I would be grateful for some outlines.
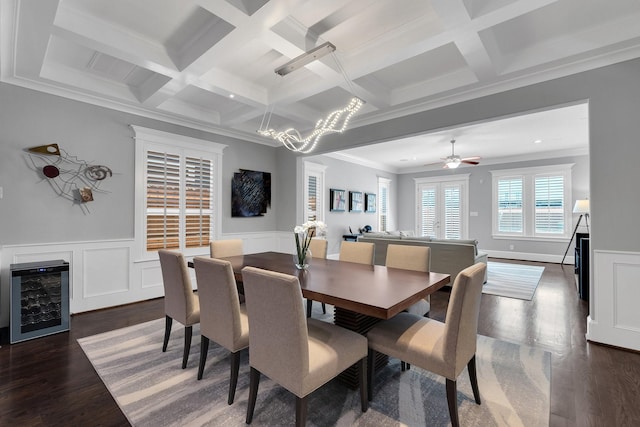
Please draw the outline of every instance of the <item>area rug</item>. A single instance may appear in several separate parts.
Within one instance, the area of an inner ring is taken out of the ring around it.
[[[483,287],[483,293],[526,300],[531,300],[534,295],[545,268],[541,266],[532,266],[526,265],[495,262],[489,261],[487,264],[487,282]]]
[[[234,405],[226,405],[229,375],[228,352],[211,342],[203,379],[196,381],[200,336],[197,324],[193,329],[194,335],[187,369],[181,369],[181,364],[184,329],[179,325],[174,326],[167,352],[161,352],[164,326],[164,318],[82,339],[78,342],[132,426],[245,426],[249,376],[248,353],[243,351]],[[461,424],[467,426],[544,426],[548,425],[550,384],[550,353],[541,350],[478,336],[477,371],[482,404],[476,406],[466,370],[458,378],[458,401]],[[309,398],[308,426],[450,426],[446,399],[444,379],[414,366],[403,374],[397,360],[391,359],[389,365],[377,372],[373,400],[368,411],[363,414],[360,409],[359,394],[335,380],[315,391]],[[263,376],[261,382],[253,422],[253,426],[278,426],[295,424],[295,401],[293,395]]]

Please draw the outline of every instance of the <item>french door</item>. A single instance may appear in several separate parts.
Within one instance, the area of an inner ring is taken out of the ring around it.
[[[468,233],[468,191],[468,175],[447,180],[428,178],[416,179],[417,199],[417,235],[422,236],[427,236],[440,239],[457,239],[466,238]]]

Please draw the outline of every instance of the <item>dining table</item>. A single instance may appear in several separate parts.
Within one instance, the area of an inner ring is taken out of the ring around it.
[[[246,265],[291,275],[298,277],[303,297],[309,299],[334,306],[334,323],[338,325],[365,335],[378,321],[388,319],[405,310],[412,305],[450,283],[450,275],[436,272],[423,272],[327,259],[313,258],[308,268],[303,270],[298,269],[291,254],[275,252],[263,252],[222,258],[231,263],[237,283],[241,288],[242,278],[242,270]],[[351,388],[358,388],[357,369],[352,368],[344,372],[339,378]],[[387,363],[387,357],[382,354],[375,362],[376,370]]]

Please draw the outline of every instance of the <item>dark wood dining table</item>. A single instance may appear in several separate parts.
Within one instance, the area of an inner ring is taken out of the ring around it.
[[[446,285],[450,282],[450,275],[434,272],[425,273],[376,265],[369,265],[326,259],[313,258],[310,267],[306,270],[299,270],[295,267],[292,255],[278,252],[265,252],[222,258],[231,262],[237,281],[242,282],[241,270],[246,266],[250,266],[297,276],[299,280],[303,296],[308,299],[332,305],[337,308],[380,319],[389,319]]]
[[[231,262],[238,285],[242,283],[242,269],[247,266],[255,267],[297,276],[300,282],[302,294],[305,298],[335,306],[333,323],[365,335],[379,320],[388,319],[408,308],[413,304],[435,292],[450,282],[450,275],[436,272],[420,272],[375,265],[369,265],[326,259],[313,258],[310,267],[306,270],[299,270],[295,267],[292,254],[266,252],[222,258]],[[341,375],[341,380],[354,389],[358,385],[356,369],[351,369]],[[382,356],[376,362],[377,368],[387,363],[386,357]]]

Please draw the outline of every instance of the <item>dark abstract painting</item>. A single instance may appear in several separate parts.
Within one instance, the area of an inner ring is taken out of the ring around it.
[[[242,170],[234,174],[232,182],[232,217],[251,217],[264,215],[271,203],[271,173],[247,170]]]

